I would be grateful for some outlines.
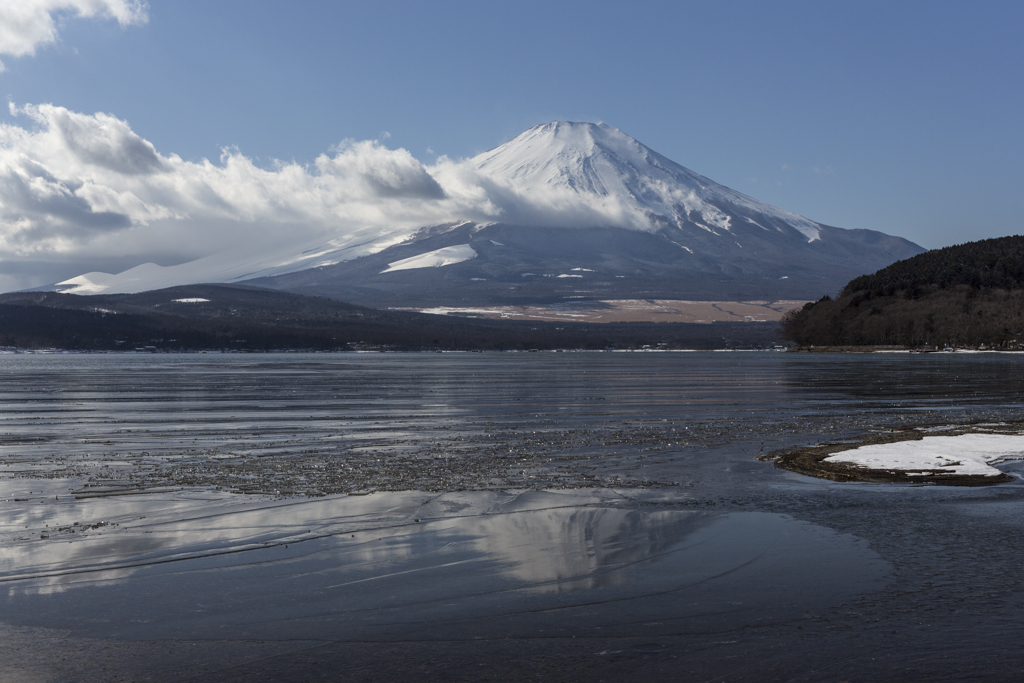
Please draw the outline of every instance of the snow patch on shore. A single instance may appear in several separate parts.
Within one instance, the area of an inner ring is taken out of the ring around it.
[[[990,434],[964,434],[956,436],[927,436],[920,440],[868,445],[836,453],[826,458],[824,462],[851,464],[863,468],[885,470],[899,470],[909,475],[922,474],[934,474],[996,476],[1002,473],[992,465],[1003,461],[1024,459],[1024,435]]]

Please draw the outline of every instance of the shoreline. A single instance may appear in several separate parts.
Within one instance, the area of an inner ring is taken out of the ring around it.
[[[847,440],[779,450],[757,457],[759,461],[771,461],[778,468],[817,478],[841,482],[933,484],[937,485],[971,487],[995,485],[1015,481],[1014,477],[1004,473],[996,475],[966,474],[950,474],[938,469],[876,469],[845,462],[827,462],[826,458],[840,452],[849,451],[860,447],[920,440],[927,436],[959,436],[969,434],[1004,434],[1014,433],[1019,434],[1024,425],[1007,423],[998,426],[1004,429],[992,429],[993,425],[973,425],[953,426],[943,429],[934,425],[921,426],[867,435],[855,440]]]
[[[968,347],[954,348],[926,348],[897,345],[811,345],[809,346],[791,346],[787,348],[787,352],[796,353],[822,353],[831,354],[854,353],[898,353],[917,354],[992,353],[1004,353],[1013,354],[1020,353],[1024,349]]]

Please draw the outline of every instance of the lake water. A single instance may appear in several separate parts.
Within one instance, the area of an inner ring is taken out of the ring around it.
[[[1024,653],[1016,642],[1024,621],[1024,496],[1020,482],[982,488],[841,484],[795,475],[754,458],[777,448],[852,438],[875,428],[1022,419],[1024,356],[1001,354],[804,355],[765,353],[106,355],[0,355],[0,507],[0,681],[164,680],[532,680],[1018,680],[1024,673]],[[1017,477],[1023,466],[1009,462],[999,467]]]

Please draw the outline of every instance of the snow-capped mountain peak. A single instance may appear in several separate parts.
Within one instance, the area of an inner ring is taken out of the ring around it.
[[[732,231],[737,221],[780,232],[799,231],[809,242],[821,238],[818,224],[801,216],[775,208],[721,185],[664,157],[618,129],[606,124],[557,121],[533,127],[507,143],[475,157],[471,161],[480,172],[508,185],[527,198],[557,189],[577,194],[584,202],[589,197],[615,199],[629,209],[621,215],[640,217],[631,225],[616,226],[652,230],[668,226],[694,227],[718,234]]]
[[[602,123],[582,123],[567,121],[554,121],[530,129],[504,144],[474,158],[473,162],[479,170],[489,175],[500,177],[524,187],[542,185],[567,187],[600,195],[611,195],[622,188],[623,174],[632,171],[638,174],[657,169],[650,159],[655,154],[645,146],[622,131]]]
[[[651,150],[616,128],[603,124],[556,121],[531,128],[509,142],[474,158],[473,163],[484,173],[507,180],[524,188],[537,185],[570,187],[579,191],[607,195],[619,190],[622,183],[616,182],[621,171],[628,168],[638,168],[647,165]]]

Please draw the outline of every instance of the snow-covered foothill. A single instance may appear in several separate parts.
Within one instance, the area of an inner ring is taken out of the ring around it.
[[[867,469],[897,471],[911,475],[919,474],[998,476],[1003,473],[991,465],[1004,461],[1024,459],[1024,434],[1000,434],[970,433],[953,436],[926,436],[919,440],[867,445],[835,453],[824,459],[824,462],[849,464]]]
[[[284,251],[270,244],[254,240],[250,245],[213,254],[200,259],[172,266],[162,266],[152,263],[146,263],[120,273],[91,272],[57,283],[53,289],[65,293],[84,295],[99,294],[134,293],[176,286],[204,283],[233,283],[252,279],[326,266],[379,252],[408,238],[406,234],[379,234],[370,229],[363,229],[327,241],[319,240],[295,246],[292,251]]]
[[[403,270],[446,266],[476,258],[477,252],[468,244],[446,247],[389,263],[389,267],[380,273],[385,273]]]

